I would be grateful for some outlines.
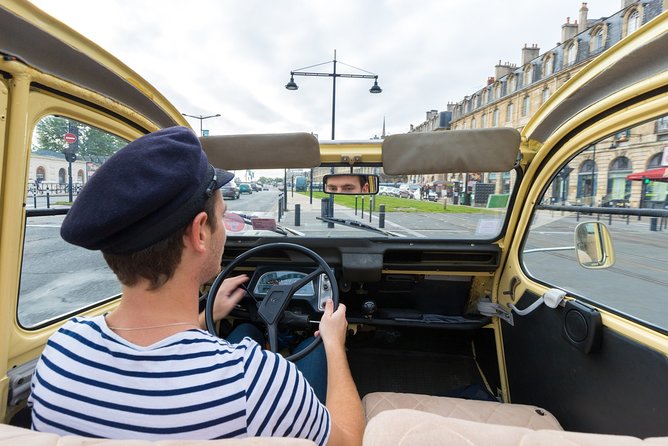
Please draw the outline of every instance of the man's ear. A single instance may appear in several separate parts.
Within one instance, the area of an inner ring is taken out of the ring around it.
[[[187,228],[184,235],[184,242],[193,247],[196,251],[201,252],[205,250],[206,246],[206,240],[210,233],[208,224],[208,215],[203,211],[197,214]]]

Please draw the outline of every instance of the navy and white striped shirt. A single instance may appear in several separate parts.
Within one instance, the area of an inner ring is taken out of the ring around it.
[[[109,329],[102,315],[91,318],[76,318],[66,324],[50,338],[33,375],[31,397],[33,429],[63,435],[69,434],[118,439],[210,439],[255,436],[274,436],[306,438],[324,446],[330,434],[330,414],[318,400],[309,384],[295,366],[280,356],[262,349],[257,343],[246,337],[240,344],[230,344],[202,330],[192,329],[178,333],[147,347],[137,346],[125,340]]]

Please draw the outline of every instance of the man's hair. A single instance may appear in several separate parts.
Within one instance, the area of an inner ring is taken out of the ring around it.
[[[135,285],[142,279],[146,279],[149,283],[148,290],[154,290],[159,288],[171,279],[181,259],[183,248],[183,237],[188,226],[187,224],[168,237],[142,250],[128,254],[112,254],[103,252],[103,257],[120,282],[127,287]],[[215,214],[215,200],[213,195],[205,201],[203,210],[207,215],[207,221],[213,231],[219,230]]]

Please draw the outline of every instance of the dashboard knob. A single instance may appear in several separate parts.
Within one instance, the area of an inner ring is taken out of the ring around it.
[[[369,300],[362,302],[362,306],[361,311],[362,315],[366,317],[370,317],[377,312],[377,305],[374,301],[370,300]]]

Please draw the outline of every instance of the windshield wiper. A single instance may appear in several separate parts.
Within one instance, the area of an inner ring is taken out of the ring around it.
[[[304,236],[305,234],[290,228],[282,226],[277,223],[276,222],[274,227],[261,228],[264,230],[268,230],[286,236],[290,234],[300,236]],[[255,216],[246,214],[239,213],[235,212],[239,217],[241,217],[244,222],[248,224],[253,225],[252,221]]]
[[[316,219],[321,220],[325,222],[339,224],[355,228],[367,230],[373,232],[380,233],[387,236],[398,237],[402,235],[384,230],[373,226],[358,220],[353,220],[336,218],[332,217],[316,217]]]

